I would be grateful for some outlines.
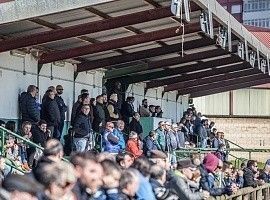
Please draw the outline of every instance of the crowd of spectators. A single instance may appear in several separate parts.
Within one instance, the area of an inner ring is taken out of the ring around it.
[[[118,106],[118,95],[114,93],[110,94],[107,101],[107,94],[103,94],[91,99],[87,90],[82,90],[72,108],[70,129],[65,136],[64,148],[60,141],[62,135],[67,108],[61,96],[64,88],[60,85],[56,87],[50,86],[44,95],[41,104],[37,101],[38,90],[36,86],[30,85],[26,91],[20,95],[19,103],[22,122],[19,134],[25,138],[43,147],[44,152],[11,136],[6,137],[5,156],[15,165],[25,171],[26,175],[18,175],[6,165],[4,157],[0,157],[0,169],[3,189],[0,190],[1,198],[6,199],[74,200],[103,200],[107,199],[116,200],[136,199],[141,200],[164,200],[193,200],[206,199],[210,196],[229,195],[244,187],[254,187],[270,182],[270,160],[266,162],[264,169],[259,172],[257,163],[254,159],[242,164],[242,169],[237,169],[228,160],[228,143],[224,138],[224,133],[216,130],[214,122],[210,122],[193,107],[186,109],[179,123],[174,123],[167,121],[160,121],[157,128],[146,135],[140,122],[140,117],[162,117],[162,109],[158,106],[149,106],[146,98],[136,113],[133,105],[134,97],[127,97],[125,102]],[[217,149],[213,152],[205,155],[193,154],[188,158],[179,158],[177,150],[195,147],[211,147]],[[16,123],[9,120],[6,124],[0,123],[10,131],[15,132]],[[62,160],[63,156],[70,154],[70,163]]]

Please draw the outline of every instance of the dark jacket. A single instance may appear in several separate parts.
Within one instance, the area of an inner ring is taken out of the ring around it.
[[[78,101],[74,103],[72,107],[71,120],[71,126],[74,126],[74,122],[77,115],[78,115],[77,111],[81,103]]]
[[[93,109],[94,120],[93,121],[93,130],[96,132],[100,132],[101,130],[99,125],[101,124],[99,123],[102,123],[102,127],[104,127],[106,122],[105,113],[103,106],[104,105],[97,102],[95,107]]]
[[[264,172],[260,175],[259,179],[264,180],[265,183],[270,183],[270,174],[268,174],[265,172]]]
[[[111,99],[108,101],[107,110],[106,110],[108,113],[108,117],[107,121],[117,121],[120,117],[120,111],[117,103]]]
[[[135,112],[134,110],[134,106],[128,102],[126,101],[125,101],[122,106],[121,111],[122,116],[124,121],[126,122],[124,123],[129,123],[129,118],[132,117]]]
[[[178,141],[175,133],[171,130],[167,131],[165,131],[166,143],[166,149],[164,150],[169,151],[176,150],[178,147]]]
[[[73,128],[75,132],[75,133],[74,137],[77,138],[83,138],[89,136],[90,132],[91,134],[92,128],[90,121],[89,116],[86,115],[82,113],[80,113],[76,118],[74,122],[74,124]]]
[[[143,141],[143,145],[144,143],[143,147],[144,155],[149,156],[150,156],[151,151],[154,150],[158,150],[158,148],[157,141],[152,139],[150,136],[146,136]]]
[[[60,113],[60,120],[63,121],[65,120],[65,112],[67,112],[67,107],[64,102],[64,101],[61,96],[57,96],[56,94],[55,99],[56,100]]]
[[[60,112],[57,103],[55,99],[52,99],[47,96],[46,96],[42,105],[42,112],[41,110],[42,115],[41,118],[46,121],[48,126],[58,126],[60,122]]]
[[[40,130],[41,129],[37,127],[33,129],[32,134],[32,141],[37,144],[42,145],[40,146],[44,147],[46,142],[49,138],[49,136],[47,132],[45,134],[44,132]]]
[[[257,183],[255,179],[254,178],[254,173],[251,169],[246,167],[246,168],[243,169],[244,175],[243,173],[244,183],[244,187],[255,187],[253,188],[257,187],[258,184]]]
[[[180,199],[176,195],[171,192],[171,190],[160,184],[157,180],[150,178],[150,183],[153,189],[153,191],[157,200],[176,200]]]
[[[198,128],[198,135],[200,139],[206,139],[207,137],[207,131],[205,127],[201,124]]]
[[[143,130],[142,126],[139,121],[138,121],[134,118],[133,117],[129,125],[130,131],[135,131],[140,137],[143,132]]]
[[[38,122],[40,119],[40,112],[37,105],[36,100],[30,93],[25,92],[23,93],[22,93],[19,99],[19,103],[20,109],[22,116],[22,122],[27,121],[34,123],[32,122]]]

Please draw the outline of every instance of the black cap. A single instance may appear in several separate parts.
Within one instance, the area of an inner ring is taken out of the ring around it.
[[[31,194],[35,194],[43,190],[43,186],[37,182],[34,178],[30,177],[30,175],[23,175],[14,174],[7,176],[5,180],[3,181],[2,186],[3,188],[9,192],[16,191],[26,192]]]
[[[189,159],[184,159],[186,160],[182,160],[178,161],[177,165],[177,169],[190,168],[194,168],[195,170],[196,166],[197,165],[192,164],[191,160]]]

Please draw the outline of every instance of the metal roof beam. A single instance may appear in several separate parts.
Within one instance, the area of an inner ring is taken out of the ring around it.
[[[208,71],[191,74],[192,78],[196,75],[197,75],[197,79],[186,81],[182,81],[174,84],[168,85],[164,87],[164,92],[167,92],[175,90],[183,89],[187,89],[200,86],[206,85],[210,83],[218,82],[237,78],[254,75],[263,73],[259,70],[254,70],[251,66],[246,70],[243,71],[246,67],[242,62],[241,64],[239,64],[228,67],[221,68],[217,69],[217,70],[222,70],[228,73],[219,74],[215,71],[216,69],[212,69]],[[207,76],[209,72],[215,72],[216,74],[215,75],[217,76]],[[242,71],[238,71],[238,70],[242,70]],[[185,75],[188,76],[190,75]]]
[[[168,17],[173,15],[172,14],[169,7],[163,7],[165,8],[160,8],[143,11],[115,17],[107,19],[92,22],[81,24],[59,29],[38,33],[28,35],[20,37],[16,37],[1,41],[0,42],[0,52],[2,52],[24,47],[31,46],[39,44],[51,42],[84,35],[96,32],[108,30],[116,28],[123,27],[136,24]]]
[[[175,44],[174,44],[163,47],[159,47],[140,51],[135,52],[124,55],[110,57],[91,61],[78,64],[78,72],[84,71],[91,70],[104,67],[111,67],[113,66],[118,69],[123,67],[115,66],[113,65],[118,65],[122,63],[126,63],[130,62],[158,56],[163,55],[181,52],[182,45],[181,43]],[[215,42],[206,37],[199,39],[185,42],[184,47],[185,51],[188,50],[215,44]]]
[[[135,45],[142,43],[144,43],[163,39],[178,36],[180,35],[180,33],[176,33],[176,29],[180,27],[173,27],[171,28],[163,29],[156,31],[139,34],[137,35],[120,38],[107,41],[101,42],[97,44],[93,44],[79,47],[65,50],[57,51],[57,53],[54,52],[50,53],[44,53],[40,58],[39,62],[44,64],[47,63],[70,58],[74,58],[80,56],[96,53],[109,50]],[[185,33],[187,34],[196,32],[200,31],[200,24],[198,23],[192,23],[185,26]]]
[[[179,89],[178,91],[180,95],[182,95],[194,93],[199,92],[205,90],[211,90],[216,88],[229,86],[234,85],[236,85],[247,82],[250,82],[261,79],[270,78],[268,75],[264,74],[260,73],[262,74],[257,74],[250,76],[241,78],[237,78],[232,80],[224,80],[226,81],[221,80],[220,82],[212,83],[211,83],[207,85],[200,86],[192,88],[187,88]]]
[[[242,83],[228,86],[224,87],[223,86],[215,88],[215,89],[208,90],[204,90],[197,92],[192,93],[191,92],[190,97],[193,98],[204,96],[220,93],[229,91],[234,90],[246,88],[253,86],[269,83],[270,82],[270,78],[265,78],[263,79],[257,80],[249,82]]]

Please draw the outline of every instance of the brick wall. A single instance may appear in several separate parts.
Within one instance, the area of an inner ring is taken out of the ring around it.
[[[254,118],[210,118],[210,120],[216,122],[216,128],[220,131],[224,132],[227,139],[245,148],[270,149],[270,119]],[[251,156],[252,159],[255,159],[263,163],[265,160],[270,158],[270,153],[252,153]],[[239,156],[243,158],[248,158],[248,153],[242,153],[230,152],[234,155]],[[234,146],[231,147],[234,148]]]

